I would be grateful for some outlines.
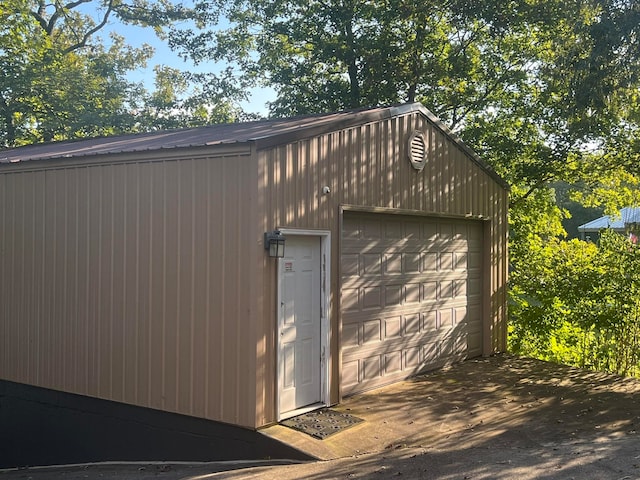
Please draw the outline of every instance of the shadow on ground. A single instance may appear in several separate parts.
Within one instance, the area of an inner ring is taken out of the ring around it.
[[[345,401],[343,407],[357,415],[364,412],[387,411],[402,412],[407,422],[415,421],[417,417],[428,417],[433,428],[432,432],[421,431],[405,439],[406,445],[413,445],[425,439],[438,442],[455,437],[469,441],[487,434],[503,431],[518,435],[520,439],[530,439],[538,443],[558,443],[593,437],[635,435],[640,423],[640,384],[638,380],[582,370],[537,360],[505,356],[486,359],[471,360],[446,370],[420,376],[406,382],[399,388],[390,387]]]
[[[346,399],[338,408],[365,419],[365,425],[354,427],[336,435],[335,439],[363,449],[350,456],[327,461],[220,472],[199,470],[197,475],[186,471],[156,472],[154,478],[202,480],[209,478],[248,479],[352,479],[357,478],[490,479],[640,479],[640,439],[636,433],[640,425],[640,381],[586,371],[534,360],[503,355],[486,359],[471,360],[447,369],[420,376],[405,382]],[[142,478],[134,475],[125,477],[107,472],[92,477],[85,472],[81,478]],[[62,477],[27,475],[34,480]]]
[[[375,420],[397,433],[395,442],[381,443],[378,451],[363,451],[361,455],[314,464],[290,466],[239,474],[226,473],[218,476],[226,478],[258,478],[283,480],[303,477],[311,479],[343,478],[508,479],[640,479],[640,439],[637,434],[640,426],[640,381],[587,371],[536,360],[503,355],[491,358],[471,360],[447,369],[419,376],[406,382],[347,399],[339,408],[361,417]],[[352,441],[366,444],[369,438],[357,436],[368,433],[364,428],[357,432],[340,434],[353,436]],[[384,441],[387,434],[381,431],[380,441]]]

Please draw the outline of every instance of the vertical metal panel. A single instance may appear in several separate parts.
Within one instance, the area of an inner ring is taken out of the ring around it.
[[[506,327],[505,297],[506,273],[506,193],[500,185],[436,125],[422,115],[414,114],[390,118],[372,124],[349,128],[286,146],[280,146],[259,152],[261,174],[259,184],[265,207],[261,227],[266,230],[281,227],[330,230],[334,232],[332,250],[338,252],[340,235],[339,216],[341,205],[390,208],[425,214],[467,216],[486,219],[489,224],[485,247],[489,256],[486,295],[488,299],[487,323],[490,336],[485,354],[504,350],[504,334]],[[264,409],[259,409],[257,424],[274,421],[275,349],[272,335],[275,330],[275,267],[265,258],[263,276],[261,280],[265,309],[258,336],[263,342],[263,350],[270,368],[260,386],[264,391],[258,395]],[[339,254],[332,257],[331,374],[332,401],[338,401],[340,322],[339,302],[340,273]],[[408,137],[413,129],[421,129],[427,140],[428,161],[421,173],[412,169],[406,151]],[[331,193],[324,196],[319,192],[323,185],[331,186]],[[304,177],[305,183],[296,182],[297,177]]]
[[[256,277],[256,247],[255,163],[248,155],[139,163],[119,163],[0,173],[0,286],[0,346],[0,377],[9,380],[248,426],[255,427],[255,385],[250,372],[255,371],[255,345],[252,318],[256,311],[255,288],[244,279]]]

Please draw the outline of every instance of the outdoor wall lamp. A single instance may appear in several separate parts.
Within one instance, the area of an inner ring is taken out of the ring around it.
[[[284,257],[285,243],[285,238],[278,229],[273,231],[264,233],[264,245],[265,249],[269,251],[269,257],[281,258]]]

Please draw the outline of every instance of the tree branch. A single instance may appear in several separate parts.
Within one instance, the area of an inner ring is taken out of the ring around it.
[[[45,11],[45,7],[43,2],[40,2],[39,7],[37,11],[30,11],[30,15],[36,19],[36,20],[44,31],[47,31],[48,27],[48,23],[44,17]]]
[[[113,2],[115,0],[109,0],[108,7],[103,16],[102,21],[93,28],[89,30],[83,35],[82,40],[66,48],[62,52],[62,54],[65,55],[71,52],[84,47],[89,39],[93,35],[100,30],[107,24],[109,16],[114,9]],[[79,5],[90,0],[77,0],[76,2],[72,2],[67,5],[71,5],[75,4]]]
[[[65,11],[73,9],[84,3],[89,3],[93,0],[78,0],[73,2],[68,3],[61,8],[57,8],[51,18],[49,22],[49,29],[47,33],[50,34],[53,32],[53,29],[57,20],[61,16],[65,14]]]
[[[531,186],[529,188],[525,193],[525,194],[515,200],[509,201],[509,209],[517,205],[518,205],[524,201],[530,196],[553,178],[552,176],[545,176],[539,180]]]

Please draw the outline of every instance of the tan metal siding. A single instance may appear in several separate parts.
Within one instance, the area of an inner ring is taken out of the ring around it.
[[[292,144],[259,151],[259,204],[264,205],[261,228],[265,231],[280,227],[330,230],[332,234],[331,326],[331,397],[335,403],[339,400],[339,369],[341,328],[338,297],[340,264],[339,255],[340,218],[341,206],[392,209],[405,212],[481,218],[489,222],[485,244],[489,266],[484,295],[487,305],[487,341],[483,349],[483,355],[505,350],[506,314],[505,307],[506,257],[506,191],[463,150],[429,119],[419,113],[412,113],[303,140]],[[257,424],[275,421],[275,338],[276,291],[274,284],[276,277],[275,262],[265,258],[260,290],[264,299],[265,310],[259,328],[259,355],[265,355],[267,368],[265,379],[259,381]],[[407,141],[412,129],[420,129],[427,137],[428,162],[422,173],[413,170],[406,156]],[[331,194],[322,195],[321,189],[325,184],[331,188]]]
[[[0,313],[0,375],[3,379],[243,425],[255,427],[255,382],[250,378],[255,370],[255,329],[250,325],[256,309],[255,287],[244,280],[257,265],[255,193],[257,177],[254,163],[248,156],[221,158],[203,158],[141,163],[119,163],[0,174],[0,286]]]

